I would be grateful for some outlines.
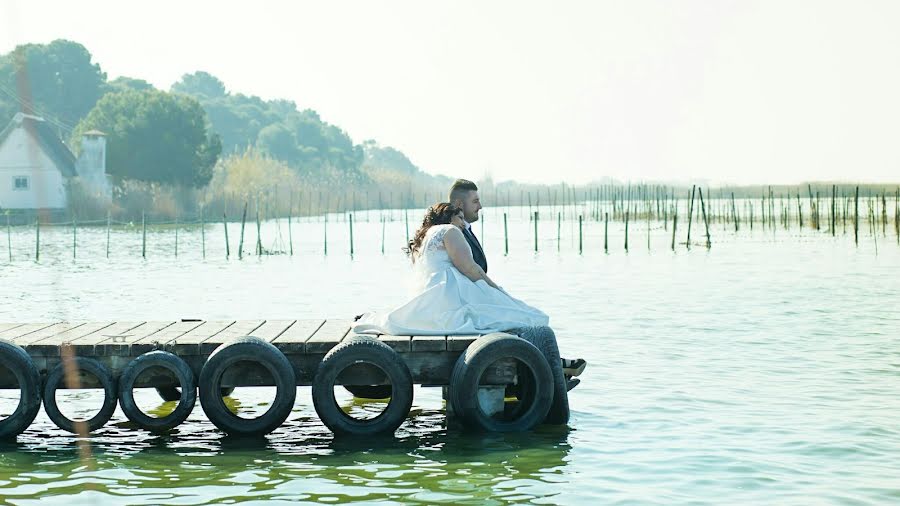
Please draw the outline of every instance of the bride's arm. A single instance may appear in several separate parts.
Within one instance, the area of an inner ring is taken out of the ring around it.
[[[454,227],[446,232],[443,238],[443,242],[446,250],[453,264],[460,272],[473,281],[483,280],[493,287],[499,289],[499,287],[492,281],[478,264],[473,261],[471,250],[465,238],[460,230]]]

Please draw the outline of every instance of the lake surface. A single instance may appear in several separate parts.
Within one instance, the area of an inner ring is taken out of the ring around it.
[[[574,413],[568,427],[547,427],[525,434],[469,435],[447,426],[439,389],[416,388],[412,414],[393,439],[336,441],[315,416],[308,388],[300,388],[295,410],[287,423],[263,441],[231,440],[206,420],[198,404],[191,418],[169,436],[157,437],[129,427],[120,411],[109,424],[84,442],[58,429],[43,415],[14,443],[0,447],[0,501],[12,504],[173,504],[321,502],[500,504],[504,503],[625,504],[897,504],[900,496],[900,250],[889,226],[887,237],[863,231],[858,248],[839,228],[837,238],[811,230],[727,230],[724,224],[713,224],[710,251],[697,242],[688,252],[680,222],[676,252],[670,251],[671,231],[653,222],[648,250],[646,224],[630,224],[630,252],[624,252],[623,223],[609,224],[609,254],[603,254],[603,223],[586,222],[583,254],[578,255],[577,221],[555,222],[540,223],[539,252],[534,253],[533,226],[521,210],[511,209],[509,255],[504,256],[501,210],[492,210],[475,230],[484,240],[491,276],[513,294],[549,313],[564,355],[585,357],[590,364],[569,399]],[[140,227],[114,230],[106,259],[106,228],[78,229],[74,261],[70,228],[41,228],[41,261],[34,263],[34,228],[14,228],[10,234],[13,262],[0,247],[0,321],[75,320],[345,318],[369,309],[387,309],[405,299],[407,263],[399,249],[406,234],[402,213],[382,227],[378,213],[357,215],[353,258],[349,253],[349,224],[333,216],[328,224],[328,256],[324,256],[324,221],[295,222],[289,236],[284,220],[262,224],[263,248],[294,253],[236,258],[239,226],[229,225],[232,258],[226,260],[222,224],[205,227],[206,260],[198,228],[179,230],[179,257],[174,256],[174,230],[154,228],[148,232],[146,260],[142,258]],[[89,412],[99,404],[96,391],[66,393],[69,410]],[[265,409],[266,388],[238,393],[245,410]],[[254,252],[255,225],[245,239],[245,251]],[[153,403],[155,394],[143,392],[143,402]],[[695,228],[693,241],[705,241]],[[381,254],[382,232],[388,247]]]

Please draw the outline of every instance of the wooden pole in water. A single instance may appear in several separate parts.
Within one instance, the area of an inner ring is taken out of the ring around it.
[[[354,247],[353,218],[353,213],[350,213],[349,220],[350,245],[350,252],[351,258],[354,254]]]
[[[831,228],[832,236],[835,237],[836,233],[836,185],[833,185],[832,188],[831,213]]]
[[[583,235],[582,231],[583,215],[579,215],[579,254],[583,254]]]
[[[178,219],[177,213],[175,216],[175,241],[174,252],[176,259],[178,255]]]
[[[672,251],[675,251],[675,246],[677,223],[677,204],[674,208],[673,215],[673,227],[672,234],[671,247]]]
[[[293,192],[290,193],[289,202],[288,223],[289,245],[289,252],[292,257],[293,255],[292,227],[292,214],[293,196]],[[368,197],[368,191],[367,194],[367,199]],[[367,213],[368,216],[368,210]]]
[[[854,203],[854,237],[855,243],[858,247],[859,218],[858,210],[859,196],[859,188],[858,184],[855,188]]]
[[[507,213],[505,212],[503,213],[504,223],[504,254],[508,256],[508,232],[507,217]]]
[[[609,253],[609,213],[603,213],[603,253]]]
[[[628,236],[629,228],[630,204],[630,200],[626,202],[625,215],[625,225],[624,248],[627,253],[628,251]]]
[[[689,214],[689,218],[687,230],[687,240],[686,244],[688,250],[691,246],[691,237],[690,239],[692,224],[692,219],[694,203],[694,197],[696,189],[696,185],[693,185],[690,194]]]
[[[256,250],[256,254],[260,256],[263,254],[263,250],[261,238],[261,226],[259,206],[259,201],[257,198],[256,207],[256,223],[257,233]]]
[[[647,240],[648,252],[651,248],[650,247],[650,231],[651,233],[650,219],[652,212],[652,203],[648,203],[647,220]]]
[[[8,252],[9,262],[12,262],[11,239],[11,235],[10,216],[8,212],[6,214],[7,229],[8,247]]]
[[[734,222],[734,227],[736,233],[739,229],[739,219],[736,210],[734,192],[731,192],[732,213],[732,217]]]
[[[245,204],[243,210],[241,222],[240,236],[239,241],[239,248],[238,253],[239,259],[242,259],[242,255],[244,239],[245,225],[246,216],[247,210],[247,203],[245,200]]]
[[[561,245],[561,213],[558,212],[557,215],[558,215],[557,228],[557,240],[558,252],[560,251]]]
[[[201,242],[202,258],[205,259],[205,225],[204,212],[204,208],[201,204],[200,209],[200,220]]]
[[[146,224],[145,213],[146,212],[142,211],[142,258],[146,260]]]
[[[72,220],[73,243],[72,245],[73,253],[73,259],[77,258],[76,257],[77,241],[77,219],[73,213]]]
[[[40,215],[38,215],[35,223],[36,231],[36,241],[35,258],[35,262],[38,262],[40,257]]]
[[[706,211],[701,187],[698,191],[699,196],[701,205],[701,209],[705,225],[706,234],[707,242],[707,248],[710,249],[711,247],[711,242],[709,230],[709,225]],[[773,229],[774,227],[774,221],[773,223]]]
[[[225,240],[226,252],[226,259],[230,258],[230,247],[228,233],[227,220],[227,216],[225,212],[223,212],[223,224]]]
[[[900,188],[897,188],[895,195],[895,231],[898,245],[900,245]]]
[[[106,243],[106,258],[109,258],[110,244],[110,233],[111,217],[111,213],[109,209],[107,212]]]

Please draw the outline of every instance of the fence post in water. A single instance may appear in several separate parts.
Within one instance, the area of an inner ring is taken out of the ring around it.
[[[238,253],[239,259],[242,259],[242,255],[244,238],[245,224],[247,209],[247,203],[245,200],[245,204],[243,210],[241,222],[240,236],[239,241],[239,249]]]
[[[174,254],[177,259],[178,253],[178,218],[177,213],[175,216],[175,239]]]
[[[146,260],[146,224],[145,213],[146,212],[142,211],[142,258]]]
[[[533,211],[534,233],[534,251],[537,252],[538,250],[538,218],[539,216],[538,211]],[[530,192],[529,194],[529,201],[530,199]]]
[[[895,195],[895,231],[898,245],[900,245],[900,188],[897,188]]]
[[[557,231],[557,247],[559,253],[561,246],[561,213],[558,212]]]
[[[350,252],[351,258],[354,254],[354,245],[353,222],[353,213],[350,213],[349,220],[350,245]]]
[[[225,238],[226,254],[226,259],[230,258],[230,247],[228,233],[227,220],[227,216],[225,212],[223,212],[223,225]]]
[[[604,212],[604,252],[608,254],[608,212]]]
[[[107,230],[106,239],[106,257],[109,258],[110,242],[110,231],[111,213],[109,209],[107,212],[107,223],[106,232]]]
[[[701,205],[701,209],[705,225],[706,234],[707,242],[707,249],[711,248],[711,242],[710,237],[708,220],[706,211],[701,187],[698,191],[699,196]],[[773,229],[774,227],[774,221],[773,223]]]
[[[692,219],[694,203],[694,197],[696,189],[696,185],[694,185],[690,193],[689,216],[688,226],[687,231],[687,249],[690,249],[691,245],[691,241],[690,236],[692,224]]]
[[[677,205],[676,205],[673,212],[673,227],[672,234],[671,247],[672,251],[675,251],[675,243],[677,224]]]
[[[856,186],[855,190],[854,201],[854,237],[855,243],[858,247],[859,218],[858,208],[859,198],[859,186]]]
[[[261,256],[263,253],[263,249],[261,239],[261,227],[259,207],[259,203],[257,200],[256,207],[256,220],[257,236],[256,249],[257,255]]]
[[[77,258],[76,257],[77,241],[77,219],[73,213],[72,219],[72,223],[73,241],[72,245],[73,253],[73,259]]]
[[[40,252],[40,215],[38,215],[35,223],[36,229],[36,241],[35,258],[35,262],[39,262]]]
[[[626,203],[625,216],[625,227],[624,246],[626,253],[628,250],[628,240],[629,224],[630,204],[630,200]]]
[[[732,213],[732,217],[734,221],[734,226],[735,232],[738,232],[739,228],[739,220],[737,215],[735,201],[734,192],[731,192]]]
[[[503,215],[504,221],[504,247],[505,255],[508,255],[508,231],[507,218],[507,214],[505,211]]]
[[[288,217],[288,223],[289,245],[289,251],[291,256],[293,256],[292,228],[292,212],[293,196],[293,192],[291,192],[290,197]]]
[[[202,258],[205,259],[205,230],[204,209],[201,204],[200,211],[200,220],[201,240]]]
[[[579,215],[579,254],[583,254],[583,235],[582,231],[583,215]]]

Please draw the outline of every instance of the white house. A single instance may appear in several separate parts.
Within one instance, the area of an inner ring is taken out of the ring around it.
[[[67,207],[67,187],[72,178],[80,176],[83,184],[92,193],[108,199],[111,195],[111,186],[105,173],[106,141],[104,133],[96,131],[87,132],[82,139],[82,150],[78,160],[60,139],[52,127],[42,118],[18,112],[7,127],[0,132],[0,209],[58,209]]]

